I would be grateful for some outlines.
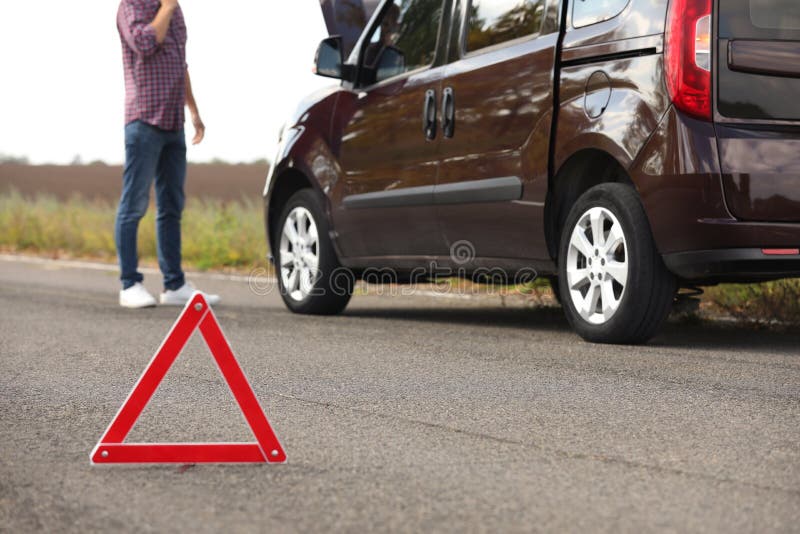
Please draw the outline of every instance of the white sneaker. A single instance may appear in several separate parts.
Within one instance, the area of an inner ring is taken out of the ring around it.
[[[126,308],[138,309],[142,308],[153,307],[157,304],[156,300],[141,283],[137,283],[127,289],[121,290],[119,294],[119,305]]]
[[[185,283],[182,287],[176,290],[167,290],[160,295],[160,303],[163,305],[178,306],[184,306],[198,290],[194,288],[194,286],[189,283]],[[219,303],[221,298],[217,295],[202,293],[209,305],[214,305]]]

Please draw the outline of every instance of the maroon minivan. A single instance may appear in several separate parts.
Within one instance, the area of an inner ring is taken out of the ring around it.
[[[317,74],[342,81],[304,100],[282,131],[278,152],[264,190],[267,234],[283,297],[292,312],[329,315],[344,310],[356,279],[408,282],[451,275],[516,283],[535,273],[552,280],[572,327],[587,341],[635,343],[651,339],[667,315],[679,288],[730,281],[753,281],[800,276],[800,1],[789,0],[383,0],[375,10],[354,46],[335,36],[321,42],[316,61]]]

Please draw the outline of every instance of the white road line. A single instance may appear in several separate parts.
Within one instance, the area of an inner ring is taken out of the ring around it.
[[[52,259],[21,255],[0,254],[0,261],[60,267],[108,272],[119,272],[119,267],[114,264],[74,260]],[[253,274],[249,276],[218,273],[190,272],[185,273],[187,277],[248,283],[254,278],[263,283],[277,283],[276,277],[257,274],[255,269]],[[159,270],[155,268],[141,267],[140,271],[145,274],[160,274]]]

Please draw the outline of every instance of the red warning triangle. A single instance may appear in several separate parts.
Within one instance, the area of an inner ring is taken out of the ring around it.
[[[189,302],[105,433],[90,455],[92,464],[180,463],[281,463],[286,461],[286,455],[271,427],[254,393],[219,326],[217,319],[201,293],[197,292]],[[256,443],[179,443],[157,444],[123,443],[152,396],[193,333],[198,327],[256,439]]]

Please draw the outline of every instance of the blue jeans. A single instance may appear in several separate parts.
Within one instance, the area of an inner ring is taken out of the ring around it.
[[[184,131],[166,131],[139,121],[134,121],[125,127],[126,160],[124,169],[122,193],[116,219],[115,236],[121,272],[122,285],[125,290],[144,279],[138,271],[137,235],[140,220],[146,212],[149,204],[149,191],[154,178],[157,208],[156,229],[159,266],[163,275],[165,289],[174,290],[183,286],[185,281],[181,265],[181,218],[185,202],[184,188],[186,173],[186,147]]]

